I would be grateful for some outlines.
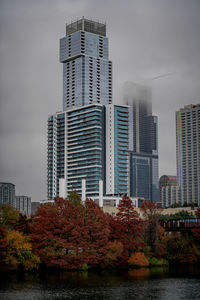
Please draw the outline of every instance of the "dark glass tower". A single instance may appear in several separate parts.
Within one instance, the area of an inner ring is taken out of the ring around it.
[[[129,82],[124,85],[124,100],[125,104],[129,105],[129,147],[130,161],[129,178],[130,196],[137,197],[143,197],[145,200],[158,201],[159,197],[158,188],[158,152],[157,123],[158,121],[156,116],[152,116],[152,96],[150,87],[140,85]]]

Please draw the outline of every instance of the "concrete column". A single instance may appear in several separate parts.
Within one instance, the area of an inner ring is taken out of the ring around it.
[[[66,199],[66,192],[65,179],[64,178],[60,178],[59,181],[59,197],[65,199]]]
[[[82,179],[82,202],[84,205],[86,198],[86,180],[84,179]]]
[[[99,183],[99,206],[102,207],[103,207],[103,180],[100,180]]]
[[[119,200],[121,199],[117,198],[116,199],[116,208],[119,204]]]

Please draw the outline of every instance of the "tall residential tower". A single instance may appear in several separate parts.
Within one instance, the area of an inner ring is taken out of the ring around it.
[[[200,206],[200,104],[194,105],[190,104],[192,105],[188,105],[176,112],[176,146],[177,166],[178,184],[181,190],[181,203],[190,203],[192,202]]]
[[[112,105],[112,63],[109,59],[108,42],[106,35],[106,26],[107,25],[83,18],[66,26],[66,36],[60,40],[60,60],[63,64],[63,111],[48,117],[48,168],[47,172],[48,200],[60,196],[61,189],[67,197],[69,191],[76,190],[80,195],[83,181],[86,189],[86,196],[97,196],[99,193],[99,181],[103,183],[103,194],[116,195],[128,193],[128,113],[128,106]]]
[[[87,105],[95,103],[100,103],[104,105],[112,103],[112,63],[109,59],[108,39],[106,36],[106,25],[101,23],[86,19],[83,16],[83,18],[75,22],[66,25],[66,36],[60,39],[60,60],[63,64],[63,110],[66,111],[67,107]]]

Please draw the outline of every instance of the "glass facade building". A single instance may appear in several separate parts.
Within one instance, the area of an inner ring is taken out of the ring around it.
[[[124,103],[129,106],[129,152],[130,156],[129,181],[129,189],[131,197],[144,197],[145,200],[155,201],[159,201],[158,184],[159,179],[158,174],[158,136],[157,134],[158,120],[156,116],[152,116],[152,93],[150,87],[135,84],[131,82],[127,82],[124,86]]]
[[[145,200],[158,201],[158,157],[156,156],[139,153],[130,152],[130,196],[133,197],[143,197]]]
[[[105,137],[105,107],[97,104],[96,105],[92,105],[69,109],[65,112],[57,113],[49,117],[48,124],[48,200],[51,200],[55,197],[59,197],[59,179],[65,178],[66,188],[66,194],[75,189],[79,193],[81,193],[81,189],[82,179],[86,179],[86,184],[87,196],[96,195],[99,193],[99,180],[105,180],[105,145],[104,141]]]
[[[100,103],[104,105],[112,103],[112,63],[109,59],[108,40],[106,36],[106,25],[93,21],[82,18],[82,19],[66,26],[66,36],[60,39],[60,62],[63,63],[63,109],[64,111],[68,108],[66,107],[87,105],[95,103]]]
[[[176,112],[176,145],[177,167],[178,184],[181,190],[181,200],[182,204],[192,202],[200,206],[200,104],[195,105],[188,105]]]

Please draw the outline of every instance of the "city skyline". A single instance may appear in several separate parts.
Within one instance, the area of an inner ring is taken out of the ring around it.
[[[35,201],[46,197],[46,125],[47,113],[51,114],[62,109],[62,68],[58,62],[58,40],[63,33],[63,24],[75,20],[83,15],[106,21],[110,42],[110,58],[113,62],[113,102],[122,102],[122,88],[125,81],[133,81],[141,84],[148,83],[152,86],[153,94],[153,115],[158,115],[158,129],[159,135],[158,142],[160,171],[159,176],[165,174],[176,175],[175,111],[188,104],[196,104],[200,103],[198,81],[200,70],[199,66],[200,38],[198,34],[200,5],[197,1],[190,1],[190,5],[184,1],[165,2],[159,1],[137,1],[127,2],[127,7],[122,8],[119,1],[115,1],[115,13],[111,12],[113,1],[107,4],[106,12],[102,10],[99,3],[95,1],[96,7],[89,1],[83,1],[81,5],[79,0],[74,4],[70,1],[65,1],[50,2],[46,10],[47,3],[45,0],[38,3],[32,1],[28,4],[23,1],[1,1],[1,16],[1,98],[0,111],[1,115],[0,156],[0,181],[13,182],[19,189],[18,194],[23,193],[30,195]],[[126,14],[128,21],[123,21]],[[98,6],[98,16],[95,14]]]

